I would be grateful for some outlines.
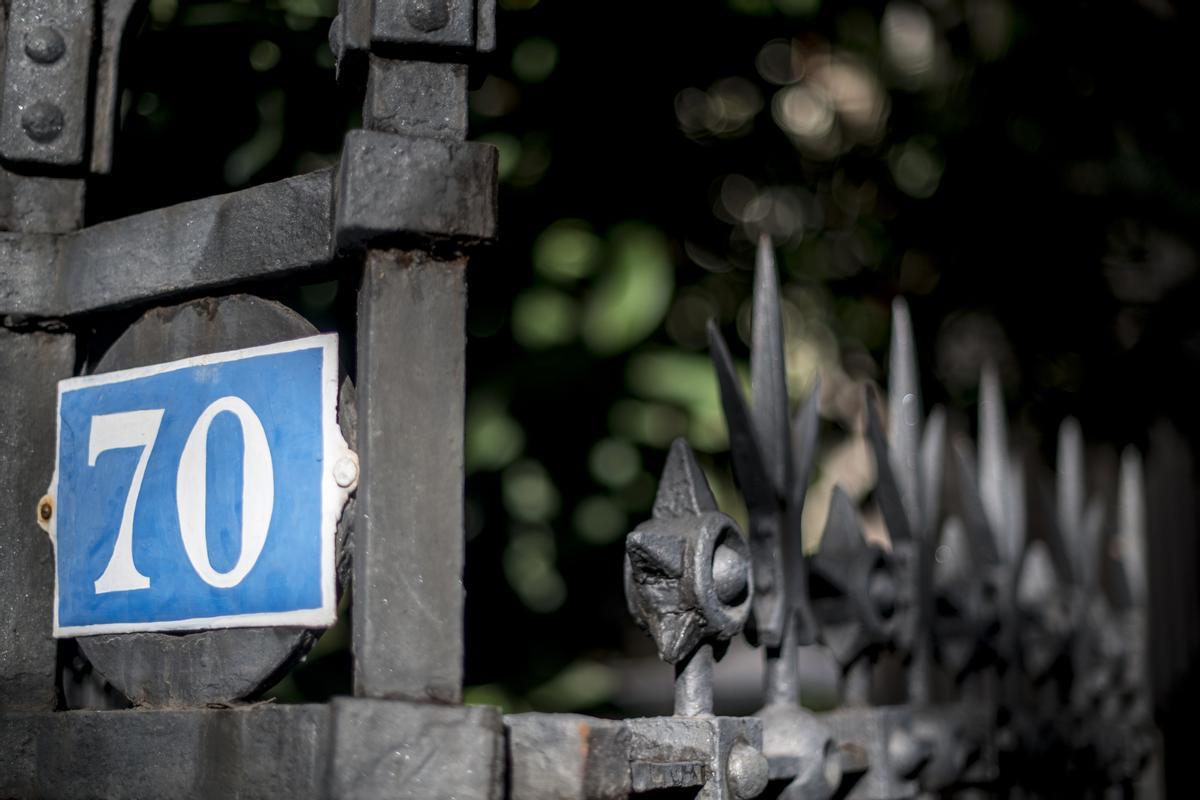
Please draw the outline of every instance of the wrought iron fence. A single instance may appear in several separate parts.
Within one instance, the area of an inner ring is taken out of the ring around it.
[[[1079,426],[1063,425],[1055,502],[1043,498],[1009,445],[996,373],[983,364],[978,445],[922,406],[908,311],[896,303],[885,427],[869,389],[864,423],[879,476],[875,495],[890,541],[868,542],[849,495],[835,490],[818,550],[805,553],[799,531],[819,431],[815,390],[792,418],[786,387],[777,281],[769,241],[761,242],[754,303],[751,404],[719,330],[709,331],[737,479],[750,514],[747,532],[720,510],[686,442],[673,445],[651,518],[627,537],[624,583],[630,610],[676,673],[674,716],[611,721],[567,714],[501,714],[496,708],[462,705],[463,436],[465,273],[471,252],[496,234],[495,153],[466,139],[467,65],[495,43],[491,0],[344,0],[330,34],[341,80],[364,91],[364,129],[347,134],[337,168],[81,228],[85,179],[110,169],[121,40],[134,15],[134,4],[13,0],[5,22],[4,89],[0,105],[3,210],[0,237],[0,442],[0,797],[299,797],[614,798],[668,791],[706,798],[899,798],[956,793],[1098,794],[1133,790],[1156,748],[1147,699],[1143,492],[1137,454],[1124,458],[1115,516],[1086,492]],[[40,501],[54,466],[54,390],[59,379],[298,338],[315,332],[305,319],[246,290],[331,276],[358,286],[356,327],[345,331],[338,424],[357,451],[362,477],[338,527],[337,576],[342,591],[353,585],[354,694],[325,704],[278,706],[254,702],[311,647],[319,630],[276,627],[92,635],[64,645],[50,636],[54,573],[51,544],[34,524],[52,519],[55,505]],[[764,653],[764,708],[750,717],[713,716],[712,670],[731,639],[744,633]],[[798,646],[827,645],[842,668],[842,704],[817,715],[800,705]],[[85,358],[89,322],[133,309],[143,312],[95,364]],[[103,692],[87,671],[101,674],[133,708]]]

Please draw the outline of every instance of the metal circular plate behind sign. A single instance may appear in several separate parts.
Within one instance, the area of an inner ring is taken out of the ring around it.
[[[250,700],[274,684],[313,644],[322,631],[291,627],[217,629],[183,633],[139,632],[78,637],[78,644],[94,667],[137,706],[198,706]],[[282,342],[313,335],[318,332],[306,319],[282,305],[251,296],[239,295],[218,298],[209,298],[148,311],[115,342],[96,366],[95,374],[163,363],[185,358]],[[353,513],[348,504],[339,522],[336,539],[337,580],[339,592],[349,577],[347,538]],[[355,442],[353,385],[344,378],[339,395],[338,418],[346,442]]]

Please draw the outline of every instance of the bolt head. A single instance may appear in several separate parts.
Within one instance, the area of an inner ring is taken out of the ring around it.
[[[53,510],[51,505],[48,501],[44,501],[40,504],[39,511],[39,515],[42,520],[49,521],[52,516]]]
[[[450,9],[446,0],[409,0],[405,5],[404,15],[407,20],[415,29],[426,33],[430,33],[442,29],[450,22]]]
[[[340,459],[335,463],[333,475],[336,483],[343,488],[348,488],[355,484],[358,478],[359,473],[356,461],[350,458],[345,457]]]
[[[45,143],[53,141],[61,134],[64,124],[64,116],[62,110],[56,105],[48,101],[37,101],[27,108],[21,118],[21,124],[28,137],[36,142]]]
[[[66,44],[62,35],[53,27],[44,25],[36,27],[26,33],[24,40],[24,49],[27,56],[33,61],[44,64],[52,64],[61,58],[65,52]]]
[[[769,776],[768,762],[765,756],[757,749],[742,741],[738,741],[732,747],[729,756],[727,769],[728,781],[730,789],[737,800],[750,800],[760,795],[766,788]]]

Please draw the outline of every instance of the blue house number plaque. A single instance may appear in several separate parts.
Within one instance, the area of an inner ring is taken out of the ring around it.
[[[43,523],[55,546],[54,636],[63,637],[93,634],[276,625],[322,627],[335,621],[334,541],[337,523],[358,476],[357,460],[342,438],[336,419],[338,386],[337,335],[321,336],[61,381],[58,386],[56,471],[45,502],[53,512]]]

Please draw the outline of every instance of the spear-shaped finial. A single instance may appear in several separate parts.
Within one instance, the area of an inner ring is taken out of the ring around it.
[[[682,716],[706,715],[712,712],[712,671],[715,658],[714,644],[721,645],[741,632],[749,613],[753,584],[745,537],[731,518],[718,511],[711,489],[692,451],[683,440],[676,440],[671,447],[659,486],[652,519],[631,532],[626,540],[625,587],[629,610],[639,624],[651,634],[661,658],[676,667],[676,714]]]
[[[888,389],[888,404],[891,463],[911,528],[919,531],[922,527],[920,466],[921,432],[923,416],[915,344],[908,306],[901,297],[893,301],[892,332],[889,362]]]
[[[1147,602],[1147,581],[1145,552],[1146,536],[1145,490],[1141,456],[1131,445],[1122,452],[1119,482],[1116,551],[1128,591],[1128,600],[1131,607],[1145,610]]]
[[[1103,508],[1099,501],[1087,502],[1083,435],[1078,420],[1068,417],[1060,424],[1057,460],[1057,522],[1070,564],[1072,581],[1088,595],[1094,590],[1098,576],[1099,554],[1099,539],[1104,517]]]
[[[778,280],[774,256],[769,237],[764,233],[758,241],[753,299],[751,354],[751,388],[753,403],[753,419],[762,449],[761,454],[764,465],[777,494],[784,495],[790,476],[790,450],[787,432],[789,415],[784,344]]]

